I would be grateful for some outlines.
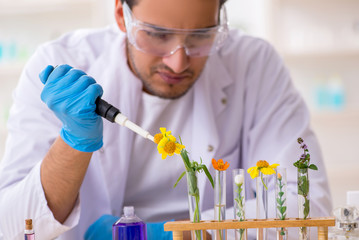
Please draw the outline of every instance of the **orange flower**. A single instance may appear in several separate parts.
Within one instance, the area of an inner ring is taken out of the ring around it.
[[[212,164],[214,168],[215,169],[219,171],[224,171],[229,167],[229,163],[227,162],[223,163],[223,160],[221,159],[220,158],[217,162],[213,157],[212,162]]]

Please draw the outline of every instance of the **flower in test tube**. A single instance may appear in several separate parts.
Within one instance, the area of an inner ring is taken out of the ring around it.
[[[255,167],[252,167],[247,170],[247,171],[250,175],[252,179],[258,177],[259,173],[260,172],[261,172],[266,175],[271,175],[275,173],[275,171],[274,169],[279,166],[279,164],[275,164],[269,165],[269,163],[267,161],[263,160],[259,160],[256,165]]]
[[[266,175],[270,175],[275,174],[275,170],[279,165],[280,164],[275,164],[269,165],[269,163],[267,161],[263,160],[259,160],[254,167],[250,167],[247,171],[250,175],[252,179],[253,179],[259,176],[259,172],[261,172]],[[264,183],[262,176],[261,175],[261,179],[263,184],[267,191],[267,187]]]
[[[237,207],[237,212],[234,213],[239,217],[239,221],[244,221],[245,219],[244,199],[244,195],[242,195],[243,189],[244,179],[244,175],[242,174],[236,174],[234,178],[234,183],[236,184],[237,188],[235,191],[235,198],[234,196],[235,203]],[[245,229],[239,229],[235,231],[237,231],[239,232],[240,240],[241,240],[245,237],[244,236]]]
[[[213,157],[212,162],[212,164],[215,170],[220,171],[218,172],[224,171],[229,167],[229,163],[227,162],[224,163],[222,159],[219,159],[217,162]],[[218,221],[222,221],[221,217],[223,217],[221,214],[222,202],[221,197],[222,195],[221,190],[221,186],[220,177],[218,177],[218,203],[215,203],[216,205],[218,204]],[[218,231],[217,229],[219,236],[220,240],[222,240],[223,235],[222,237],[223,232],[222,230]]]
[[[221,171],[225,171],[229,166],[229,163],[227,162],[224,163],[222,159],[219,159],[217,162],[214,158],[212,160],[212,164],[215,170]]]
[[[180,137],[178,143],[176,139],[171,133],[171,131],[167,131],[166,128],[160,128],[160,133],[155,134],[154,141],[157,145],[158,152],[162,155],[162,159],[164,159],[175,154],[180,154],[183,161],[185,167],[185,171],[180,175],[174,186],[175,188],[179,182],[187,172],[189,175],[187,185],[188,183],[188,193],[195,198],[195,204],[193,216],[193,222],[200,222],[200,211],[199,207],[200,197],[199,190],[197,185],[197,181],[198,183],[196,172],[204,172],[209,180],[213,188],[214,185],[213,179],[206,165],[202,163],[202,158],[200,163],[194,160],[192,162],[189,157],[189,154],[185,148]],[[200,239],[201,235],[201,230],[195,230],[196,239]]]

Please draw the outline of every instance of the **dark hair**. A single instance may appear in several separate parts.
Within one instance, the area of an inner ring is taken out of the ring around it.
[[[138,3],[140,0],[121,0],[122,3],[124,3],[124,1],[126,1],[128,5],[130,8],[131,10],[133,6],[137,4],[138,4]],[[220,2],[220,7],[228,0],[219,0]]]

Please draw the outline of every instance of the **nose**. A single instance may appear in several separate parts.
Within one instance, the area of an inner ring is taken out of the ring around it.
[[[185,49],[182,47],[180,48],[179,48],[172,54],[168,56],[162,58],[163,63],[164,63],[170,68],[171,68],[174,73],[180,73],[184,71],[188,68],[190,64],[189,57],[186,53]]]

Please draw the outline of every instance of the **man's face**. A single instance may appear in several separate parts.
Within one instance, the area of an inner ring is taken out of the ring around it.
[[[152,55],[141,51],[137,49],[132,45],[128,43],[127,52],[130,68],[143,83],[144,91],[163,98],[170,98],[172,99],[180,97],[186,93],[198,78],[204,67],[208,57],[195,57],[187,56],[184,48],[180,48],[171,55],[165,57]],[[140,0],[137,4],[133,6],[132,11],[135,18],[143,22],[161,27],[183,29],[193,29],[213,27],[218,24],[219,0]]]

